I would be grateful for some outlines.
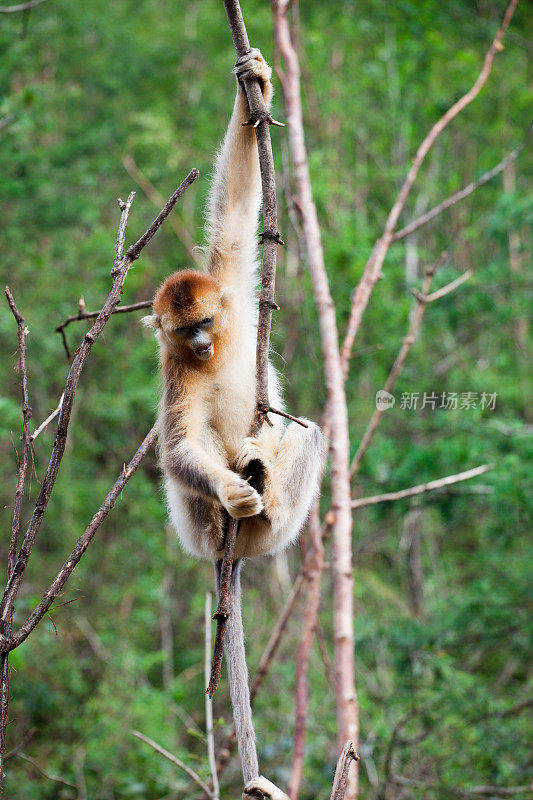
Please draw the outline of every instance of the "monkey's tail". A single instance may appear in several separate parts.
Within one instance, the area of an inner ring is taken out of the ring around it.
[[[258,760],[255,743],[255,734],[253,725],[244,642],[244,634],[241,610],[241,592],[240,575],[242,560],[236,560],[232,570],[230,594],[230,614],[227,621],[224,641],[230,693],[239,752],[245,784],[259,776]],[[222,561],[215,563],[217,595],[220,591],[220,580]]]

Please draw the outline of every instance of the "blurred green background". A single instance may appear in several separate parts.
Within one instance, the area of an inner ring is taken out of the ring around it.
[[[413,302],[410,290],[443,249],[450,255],[432,284],[436,289],[471,268],[475,274],[461,289],[430,306],[395,392],[398,402],[386,414],[354,485],[354,496],[391,491],[491,462],[495,471],[443,493],[360,510],[354,524],[356,674],[361,724],[361,797],[378,799],[475,797],[478,786],[520,787],[531,781],[531,468],[533,421],[531,401],[532,157],[529,145],[512,168],[390,251],[357,340],[347,388],[353,455],[406,330]],[[158,210],[145,191],[167,197],[194,165],[202,175],[178,206],[174,226],[166,223],[127,277],[123,303],[147,299],[170,270],[192,265],[191,242],[202,243],[202,213],[212,161],[232,108],[234,51],[221,1],[93,0],[89,3],[49,0],[30,12],[0,16],[0,180],[2,273],[27,321],[30,393],[35,425],[57,405],[69,366],[55,326],[76,310],[81,295],[90,310],[99,308],[107,294],[119,213],[115,198],[137,190],[127,234],[130,242],[143,232]],[[204,729],[203,622],[205,592],[212,587],[211,567],[184,556],[168,531],[157,466],[152,452],[126,489],[52,611],[12,658],[9,749],[19,747],[57,782],[18,754],[7,760],[6,797],[45,800],[201,797],[189,778],[128,733],[138,728],[208,777]],[[498,0],[404,0],[394,4],[332,0],[299,4],[299,36],[305,120],[312,181],[341,336],[348,316],[350,296],[418,145],[434,121],[472,85],[506,6]],[[153,422],[159,396],[154,338],[139,325],[139,313],[111,318],[83,373],[61,472],[16,607],[15,625],[25,619]],[[407,222],[491,167],[524,139],[532,114],[533,21],[530,2],[520,3],[485,89],[439,138],[420,175],[401,222]],[[284,248],[279,269],[273,348],[290,412],[319,419],[325,398],[315,313],[309,279],[287,211],[287,131],[273,129]],[[302,798],[327,797],[336,756],[335,699],[327,665],[332,656],[331,578],[325,573],[321,614],[322,654],[315,641],[310,668],[310,714]],[[294,663],[302,610],[300,605],[258,699],[255,719],[262,772],[284,787],[291,763]],[[244,575],[249,662],[252,673],[301,562],[298,547],[278,558],[249,562]],[[6,303],[0,307],[3,557],[7,553],[16,469],[13,447],[21,431],[15,326]],[[495,410],[401,410],[401,392],[497,392]],[[270,4],[245,0],[242,6],[251,41],[273,60]],[[53,426],[36,441],[30,500],[37,495],[53,439]],[[235,759],[222,778],[222,797],[238,798],[243,784]],[[225,680],[215,699],[218,738],[231,723]],[[74,350],[87,326],[78,322],[65,331]],[[285,118],[278,85],[273,115]],[[327,475],[322,509],[329,508]]]

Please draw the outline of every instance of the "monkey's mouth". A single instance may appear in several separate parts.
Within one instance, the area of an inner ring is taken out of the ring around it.
[[[195,348],[194,352],[197,357],[202,360],[208,360],[213,356],[214,352],[214,347],[212,342],[208,343],[208,344]]]

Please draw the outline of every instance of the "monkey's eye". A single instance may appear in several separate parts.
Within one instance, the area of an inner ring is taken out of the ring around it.
[[[183,335],[188,331],[188,327],[186,326],[182,327],[179,327],[174,329],[173,333],[177,335]]]
[[[213,326],[214,322],[214,317],[209,317],[211,318],[206,318],[199,323],[200,326],[204,328],[210,328]]]

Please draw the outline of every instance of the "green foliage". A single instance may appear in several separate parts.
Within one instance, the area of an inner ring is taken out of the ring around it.
[[[410,289],[444,248],[449,257],[432,282],[437,289],[470,268],[475,274],[462,288],[430,306],[394,393],[398,402],[386,413],[356,480],[356,496],[401,489],[490,461],[495,470],[444,493],[361,509],[354,518],[356,675],[361,723],[361,797],[385,800],[407,797],[442,800],[483,784],[510,788],[530,782],[527,698],[531,698],[531,542],[527,535],[532,519],[531,288],[532,159],[530,146],[520,155],[504,189],[501,175],[420,230],[409,244],[416,253],[415,279],[408,274],[406,242],[392,246],[358,336],[347,389],[354,453],[405,333],[413,303]],[[98,309],[108,291],[118,213],[116,198],[136,189],[127,241],[137,238],[158,211],[122,164],[128,155],[161,195],[168,196],[193,165],[202,175],[175,212],[183,228],[201,243],[202,212],[213,155],[229,117],[234,89],[230,71],[235,56],[221,3],[159,0],[76,3],[49,0],[30,12],[0,17],[0,201],[2,208],[2,269],[30,330],[27,343],[33,419],[37,425],[57,404],[69,368],[55,327],[84,299],[88,309]],[[55,606],[25,644],[13,654],[8,751],[34,731],[22,750],[48,772],[78,787],[52,781],[17,755],[7,761],[6,797],[40,800],[86,796],[92,800],[200,797],[188,777],[130,734],[134,728],[155,739],[207,778],[203,692],[204,591],[212,586],[211,568],[183,556],[169,533],[155,456],[151,453],[98,533]],[[348,317],[351,294],[420,141],[438,117],[472,85],[506,3],[411,0],[388,4],[339,0],[300,4],[300,51],[310,168],[341,337]],[[81,380],[64,461],[15,612],[18,626],[36,603],[153,421],[158,397],[157,363],[153,340],[135,314],[113,317],[94,349]],[[476,101],[442,134],[425,163],[400,224],[406,223],[490,168],[524,139],[531,109],[531,16],[521,3],[488,83]],[[291,412],[318,418],[326,398],[311,285],[282,196],[281,131],[273,131],[284,240],[276,294],[281,307],[271,341]],[[294,658],[301,625],[299,608],[257,700],[255,716],[262,770],[285,786],[292,756]],[[310,706],[303,799],[327,796],[337,753],[334,691],[317,647],[309,669]],[[7,306],[0,305],[1,374],[0,426],[2,458],[3,558],[7,550],[20,422],[15,326]],[[294,575],[300,560],[296,549],[276,563],[250,561],[244,573],[250,670],[254,669],[285,596],[284,566]],[[123,303],[146,299],[170,269],[190,265],[187,247],[166,223],[127,277]],[[496,409],[401,409],[401,393],[497,393]],[[242,5],[251,40],[272,61],[270,4],[251,0]],[[31,488],[22,519],[27,522],[53,442],[53,425],[36,440]],[[413,613],[412,519],[421,539],[422,611]],[[324,579],[321,621],[327,654],[333,658],[330,579]],[[225,680],[214,701],[219,737],[231,727]],[[237,798],[242,788],[238,765],[234,762],[223,777],[223,797]],[[73,351],[87,327],[77,322],[65,330]],[[173,637],[171,653],[161,647],[165,624]],[[283,119],[281,91],[277,91],[274,115]],[[327,475],[322,506],[329,508]]]

